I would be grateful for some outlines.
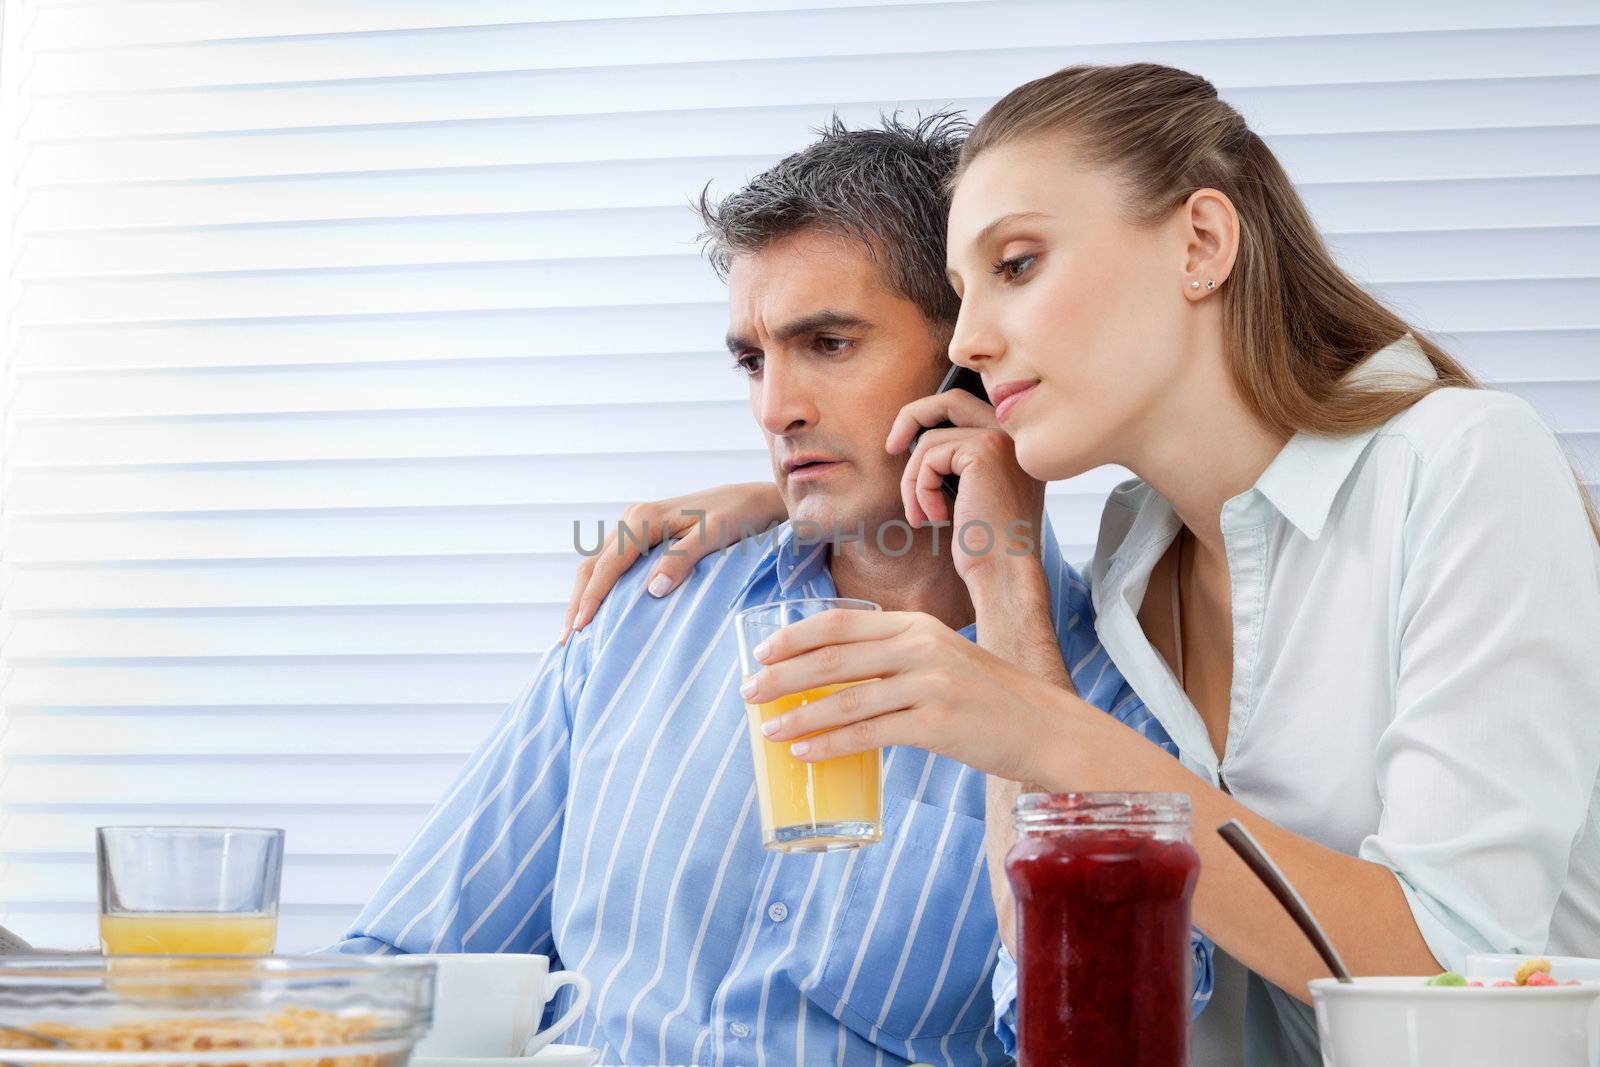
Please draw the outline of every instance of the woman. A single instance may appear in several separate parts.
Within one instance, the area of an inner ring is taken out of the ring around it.
[[[1251,1051],[1271,1062],[1315,1062],[1306,981],[1325,973],[1301,936],[1211,828],[1239,817],[1278,860],[1357,974],[1430,974],[1478,950],[1600,955],[1600,807],[1600,548],[1595,521],[1553,435],[1519,399],[1478,388],[1463,367],[1357,286],[1335,265],[1276,158],[1204,79],[1166,67],[1073,67],[1015,89],[980,121],[966,144],[949,221],[949,277],[963,300],[950,358],[981,373],[997,408],[935,396],[906,407],[887,447],[906,449],[916,427],[950,418],[960,428],[927,435],[909,457],[905,486],[908,520],[945,517],[939,477],[963,471],[963,442],[998,427],[1014,438],[1017,462],[1034,478],[1053,481],[1113,462],[1137,474],[1108,500],[1090,576],[1102,642],[1185,754],[1187,771],[1050,682],[914,614],[835,613],[797,624],[775,637],[746,695],[756,701],[826,683],[877,678],[785,716],[770,733],[799,754],[810,761],[893,743],[929,748],[1031,789],[1180,791],[1190,795],[1203,871],[1194,901],[1195,924],[1252,971]],[[727,489],[717,506],[741,515],[771,510],[747,490]]]

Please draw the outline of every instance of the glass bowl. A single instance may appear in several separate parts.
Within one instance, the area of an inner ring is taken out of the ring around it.
[[[366,957],[120,956],[116,957],[7,957],[0,960],[0,1064],[21,1067],[117,1067],[127,1065],[218,1067],[235,1064],[305,1067],[402,1067],[431,1022],[434,966],[424,961]],[[47,1044],[33,1034],[64,1044]]]

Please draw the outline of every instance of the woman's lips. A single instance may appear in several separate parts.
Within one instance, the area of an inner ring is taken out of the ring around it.
[[[997,421],[1003,421],[1010,412],[1036,388],[1038,383],[1034,383],[1021,390],[1012,393],[1004,398],[995,409],[995,414]]]

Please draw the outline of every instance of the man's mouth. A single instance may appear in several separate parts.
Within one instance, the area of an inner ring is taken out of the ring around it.
[[[790,481],[807,481],[823,477],[842,468],[843,461],[828,456],[801,456],[786,460],[783,464],[784,473]]]

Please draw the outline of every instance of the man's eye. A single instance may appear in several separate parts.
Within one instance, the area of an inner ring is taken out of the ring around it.
[[[850,346],[851,340],[844,338],[823,336],[816,339],[816,347],[826,354],[835,355],[843,353]]]
[[[762,364],[762,356],[757,353],[748,353],[735,358],[735,367],[748,375],[752,376],[760,371]]]
[[[992,265],[991,272],[1009,282],[1017,281],[1030,269],[1036,259],[1035,255],[1030,254],[1002,260]]]

